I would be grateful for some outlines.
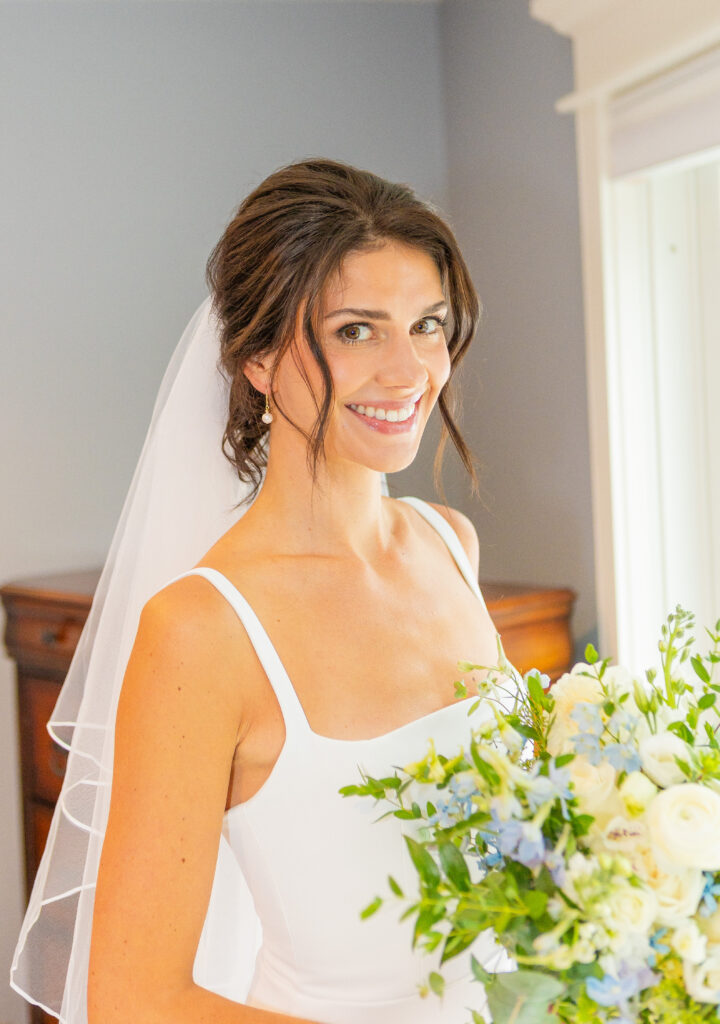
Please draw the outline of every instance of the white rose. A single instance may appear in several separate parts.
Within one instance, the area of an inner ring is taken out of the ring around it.
[[[619,788],[619,792],[628,814],[633,817],[641,816],[657,793],[657,788],[651,780],[641,772],[635,771],[628,774]]]
[[[707,937],[700,932],[697,925],[694,921],[687,921],[673,931],[669,941],[671,947],[683,960],[692,964],[701,964],[706,956]]]
[[[699,964],[684,963],[684,976],[685,986],[690,996],[699,1002],[710,1003],[720,1003],[720,944],[708,945],[705,961]]]
[[[666,788],[681,783],[685,777],[675,760],[676,756],[684,760],[688,759],[688,746],[674,733],[664,732],[646,737],[641,740],[639,746],[639,753],[643,769],[653,782],[662,788]]]
[[[633,870],[655,892],[658,902],[658,923],[669,926],[678,925],[696,912],[704,887],[704,876],[698,868],[682,868],[672,872],[666,872],[658,864],[651,849],[641,847],[630,854]]]
[[[649,932],[657,914],[657,900],[653,891],[647,888],[620,882],[611,891],[602,906],[601,915],[607,926],[615,932],[623,935],[630,931],[644,936]]]
[[[720,795],[698,783],[684,783],[662,791],[654,799],[647,812],[647,821],[649,834],[656,858],[663,867],[692,867],[712,871],[720,870]]]
[[[588,666],[583,663],[577,663],[571,673],[564,673],[551,689],[550,693],[555,701],[553,713],[555,719],[548,735],[548,750],[554,756],[564,753],[573,752],[574,748],[570,740],[579,730],[578,724],[570,717],[576,705],[583,702],[598,704],[604,699],[601,687],[597,679],[579,674],[584,670],[588,670]]]
[[[567,767],[569,771],[574,791],[578,799],[581,811],[594,816],[599,827],[603,827],[611,818],[621,811],[622,806],[615,787],[617,773],[610,763],[605,761],[594,767],[583,755],[576,755]]]

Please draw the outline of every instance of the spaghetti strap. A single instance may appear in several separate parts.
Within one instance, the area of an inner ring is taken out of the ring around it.
[[[454,529],[445,517],[429,504],[422,499],[412,496],[398,498],[415,508],[440,535],[446,544],[464,578],[485,609],[485,602],[478,582],[474,574],[467,554]]]
[[[306,716],[285,668],[267,633],[250,605],[237,589],[220,571],[210,567],[199,566],[187,571],[173,578],[169,583],[190,575],[202,575],[219,590],[231,605],[242,622],[276,696],[284,718],[288,738],[293,727],[307,732],[311,731]]]

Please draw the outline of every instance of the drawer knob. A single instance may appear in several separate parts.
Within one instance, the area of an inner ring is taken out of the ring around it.
[[[67,631],[67,626],[64,624],[55,629],[45,629],[42,633],[41,638],[43,643],[47,646],[53,646],[64,641],[66,639]]]

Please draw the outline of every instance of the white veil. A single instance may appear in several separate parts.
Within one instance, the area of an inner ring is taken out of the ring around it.
[[[220,371],[217,323],[209,297],[200,305],[184,332],[163,377],[144,444],[90,610],[48,729],[54,740],[69,751],[65,778],[12,963],[10,984],[18,993],[68,1024],[86,1024],[87,973],[95,881],[108,813],[113,756],[114,720],[119,693],[143,604],[174,577],[192,567],[247,508],[250,486],[242,482],[220,448],[228,412],[228,382]],[[193,974],[197,983],[240,1001],[245,998],[260,933],[248,892],[234,856],[221,837],[213,890]]]

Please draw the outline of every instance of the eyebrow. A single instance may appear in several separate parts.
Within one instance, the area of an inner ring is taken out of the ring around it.
[[[391,315],[386,311],[361,308],[345,307],[326,314],[324,319],[328,319],[342,314],[346,314],[363,317],[375,320],[391,320]],[[446,306],[447,302],[444,299],[424,309],[420,316],[427,316]]]

